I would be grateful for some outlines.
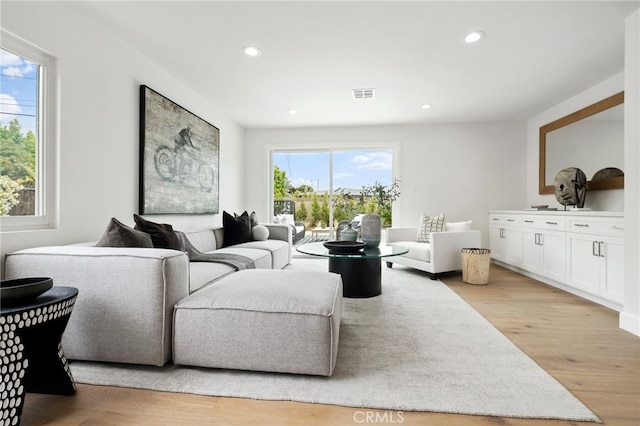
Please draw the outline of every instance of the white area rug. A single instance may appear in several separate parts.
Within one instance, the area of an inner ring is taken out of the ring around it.
[[[138,388],[204,395],[307,402],[355,407],[410,411],[427,411],[511,417],[599,421],[597,417],[565,388],[522,352],[469,305],[440,281],[432,281],[426,275],[412,270],[383,268],[383,295],[368,299],[345,299],[337,363],[334,374],[331,378],[167,366],[162,368],[85,362],[72,362],[71,369],[76,381],[80,383]],[[295,258],[290,268],[308,270],[326,270],[326,260]]]

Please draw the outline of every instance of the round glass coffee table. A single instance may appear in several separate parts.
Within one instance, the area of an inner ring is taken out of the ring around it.
[[[408,252],[408,248],[399,246],[392,246],[382,243],[376,248],[367,247],[355,253],[337,253],[331,252],[320,242],[303,244],[297,247],[297,251],[304,254],[328,258],[329,262],[328,271],[341,274],[343,284],[343,296],[353,298],[364,298],[376,296],[381,294],[381,258],[403,255]]]

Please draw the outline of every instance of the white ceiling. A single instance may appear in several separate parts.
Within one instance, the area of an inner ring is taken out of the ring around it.
[[[640,1],[550,1],[446,2],[424,1],[398,2],[363,1],[347,2],[309,1],[279,2],[160,1],[87,2],[82,5],[132,46],[196,92],[220,105],[230,117],[246,128],[503,121],[527,119],[624,69],[624,18],[640,6]],[[352,100],[352,88],[376,88],[375,100]],[[481,29],[487,36],[472,46],[462,41],[468,32]],[[245,45],[255,45],[264,52],[259,58],[247,58],[241,51]],[[419,108],[424,103],[434,104],[429,111]],[[287,113],[290,108],[299,111],[295,116]],[[161,93],[163,87],[152,87]]]

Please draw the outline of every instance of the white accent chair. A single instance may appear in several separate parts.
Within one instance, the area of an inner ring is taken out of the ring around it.
[[[481,244],[481,232],[477,230],[458,231],[452,229],[459,229],[457,224],[447,224],[444,232],[432,232],[428,243],[416,241],[417,237],[417,228],[386,228],[386,244],[408,247],[409,251],[406,255],[387,258],[387,267],[391,268],[394,263],[418,269],[429,273],[433,280],[437,279],[437,274],[440,273],[461,270],[462,266],[461,249],[466,248],[479,248]]]

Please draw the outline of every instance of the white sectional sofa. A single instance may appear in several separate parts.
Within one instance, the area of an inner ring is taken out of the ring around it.
[[[122,247],[96,247],[95,242],[63,246],[41,247],[27,249],[8,254],[5,260],[5,279],[39,276],[52,277],[55,285],[79,288],[79,297],[63,337],[63,347],[68,359],[144,364],[161,366],[171,359],[172,347],[172,326],[174,305],[191,294],[234,273],[237,269],[224,263],[190,261],[186,253],[173,249]],[[282,269],[289,263],[292,255],[291,233],[288,224],[264,224],[269,230],[269,238],[264,241],[251,241],[223,248],[223,227],[185,232],[188,239],[200,251],[242,255],[253,260],[257,269]]]
[[[386,263],[390,269],[394,263],[418,269],[429,273],[432,279],[437,279],[437,273],[461,270],[462,266],[461,249],[466,248],[478,248],[481,244],[481,232],[477,230],[457,231],[450,231],[430,232],[429,243],[416,241],[417,228],[386,228],[386,243],[390,245],[397,245],[410,248],[406,255],[390,257]]]

